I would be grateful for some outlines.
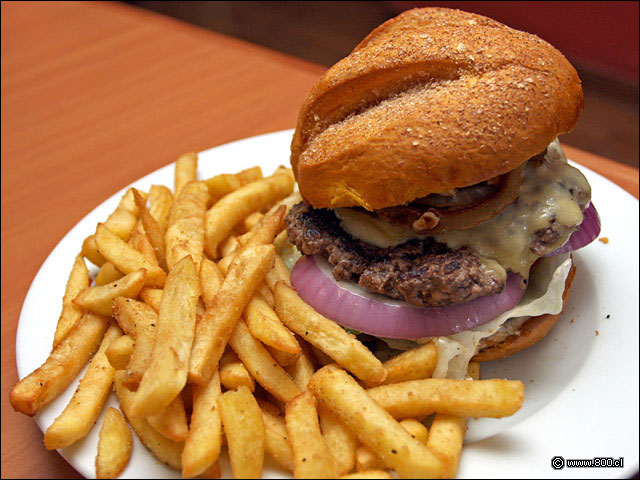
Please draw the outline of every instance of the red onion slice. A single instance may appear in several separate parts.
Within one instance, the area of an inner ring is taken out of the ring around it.
[[[303,256],[296,264],[291,273],[291,281],[301,298],[320,313],[343,326],[376,336],[389,338],[416,339],[425,337],[449,335],[468,330],[491,321],[504,312],[513,308],[525,293],[521,277],[515,274],[508,275],[505,287],[501,293],[479,298],[470,302],[442,308],[421,308],[366,292],[355,285],[336,281],[331,273],[331,266],[321,257]],[[325,264],[323,268],[318,265],[322,262]]]
[[[553,256],[574,251],[587,245],[597,238],[601,231],[601,224],[599,216],[592,202],[590,203],[583,213],[584,217],[582,222],[579,226],[577,230],[573,232],[566,243],[561,247],[550,253],[544,256]]]

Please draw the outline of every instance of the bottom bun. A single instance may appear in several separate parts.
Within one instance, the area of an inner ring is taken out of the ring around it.
[[[483,362],[496,360],[505,358],[533,345],[543,339],[549,332],[555,324],[564,309],[571,285],[575,276],[576,268],[574,264],[571,269],[565,282],[565,288],[563,294],[563,307],[560,313],[556,314],[547,314],[533,317],[523,323],[518,333],[507,337],[501,341],[492,340],[495,335],[483,339],[480,344],[480,350],[472,359],[472,361]]]

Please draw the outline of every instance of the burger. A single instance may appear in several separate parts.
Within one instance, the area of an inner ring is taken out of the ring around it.
[[[469,360],[484,361],[504,358],[538,342],[549,332],[561,312],[575,273],[570,252],[591,242],[599,233],[599,218],[590,200],[590,185],[580,171],[569,164],[556,137],[572,130],[582,111],[584,102],[581,82],[575,69],[558,50],[534,35],[519,31],[482,16],[439,7],[410,10],[376,28],[346,57],[329,69],[311,90],[301,108],[291,147],[291,163],[303,200],[286,215],[288,237],[302,256],[294,266],[291,279],[299,295],[319,312],[348,329],[383,340],[394,349],[436,340],[439,361],[434,376],[464,377]]]

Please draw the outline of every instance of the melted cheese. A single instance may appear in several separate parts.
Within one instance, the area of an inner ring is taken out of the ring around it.
[[[556,242],[549,246],[546,253],[553,251],[565,243],[573,231],[583,220],[582,208],[577,199],[579,191],[590,193],[590,187],[584,175],[577,169],[569,165],[556,139],[550,147],[543,164],[528,164],[525,170],[518,199],[497,216],[471,229],[454,231],[433,236],[437,241],[447,244],[450,248],[455,249],[466,246],[479,256],[495,260],[506,269],[527,277],[531,266],[540,256],[529,249],[536,239],[535,231],[548,227],[553,222],[567,228],[561,228],[559,237]]]
[[[385,221],[376,218],[360,211],[350,208],[338,208],[334,210],[335,214],[341,221],[340,226],[350,235],[372,245],[382,248],[392,247],[405,242],[411,239],[420,238],[422,239],[426,237],[404,229]]]

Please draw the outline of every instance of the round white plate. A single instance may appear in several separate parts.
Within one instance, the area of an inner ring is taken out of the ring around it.
[[[506,360],[482,365],[483,378],[521,379],[525,384],[525,404],[517,414],[509,418],[471,420],[458,474],[458,478],[563,477],[625,478],[638,471],[638,358],[638,201],[613,183],[584,167],[580,167],[591,183],[594,201],[602,220],[602,235],[609,238],[609,244],[596,242],[574,254],[578,272],[564,313],[550,334],[539,344]],[[21,379],[42,364],[50,350],[68,274],[84,238],[94,232],[97,223],[104,220],[116,207],[127,186],[88,214],[56,246],[43,264],[32,283],[21,311],[16,341],[18,375]],[[289,161],[289,148],[292,132],[288,130],[241,140],[199,153],[198,176],[202,178],[260,165],[266,175]],[[122,476],[129,478],[180,478],[179,474],[157,461],[136,439],[131,459]],[[85,439],[59,452],[84,477],[95,478],[94,465],[100,419]],[[596,457],[624,458],[623,468],[567,468],[556,470],[550,466],[554,455],[570,459],[590,459]],[[63,410],[76,388],[77,381],[69,386],[62,395],[35,416],[38,425],[44,431]],[[146,190],[153,184],[173,185],[173,167],[172,163],[129,185]],[[264,471],[264,478],[290,477],[267,458]],[[223,477],[231,477],[227,456],[225,452],[220,457]],[[118,406],[113,393],[108,405]]]

